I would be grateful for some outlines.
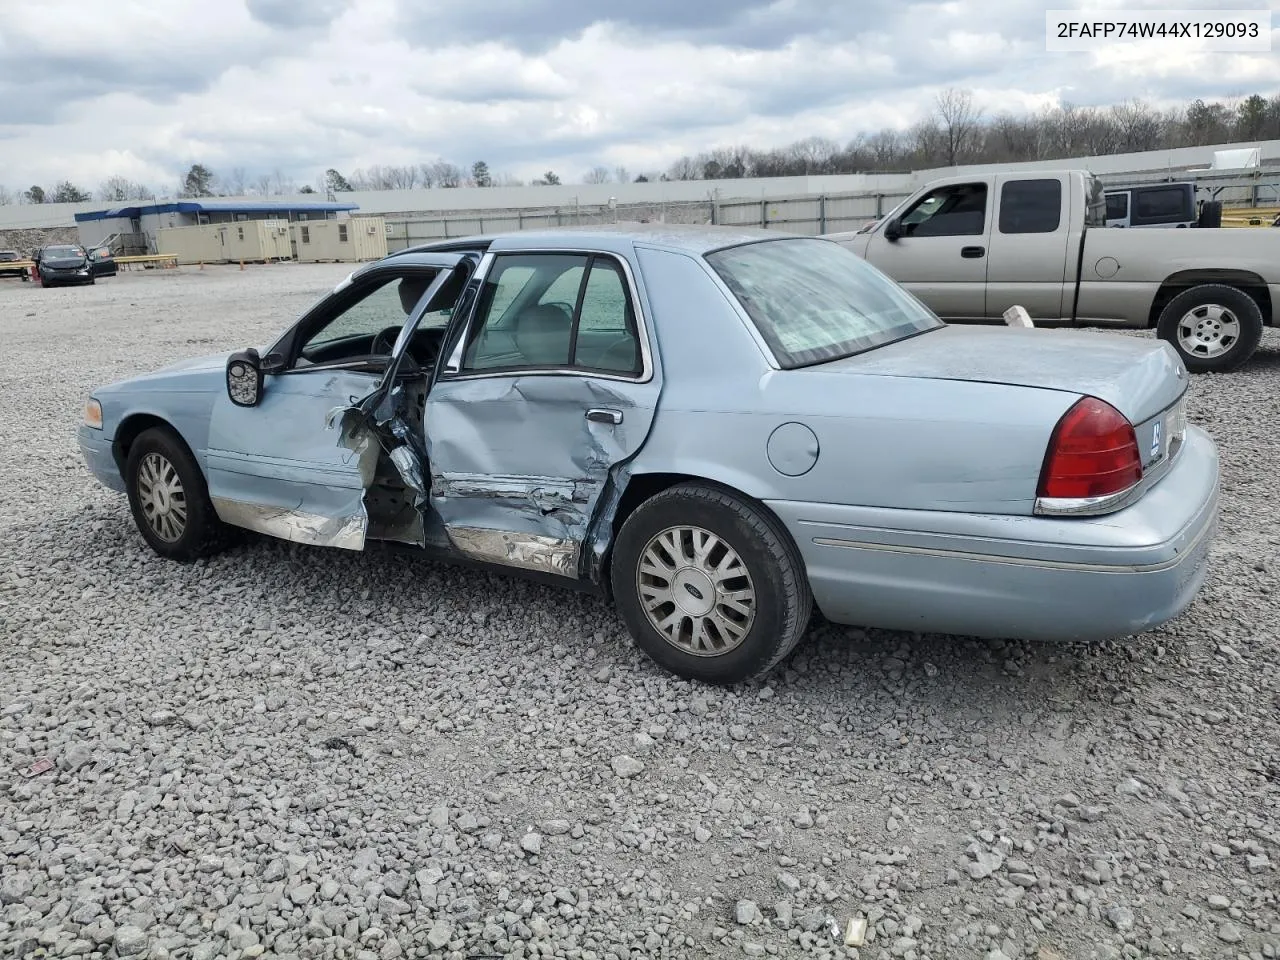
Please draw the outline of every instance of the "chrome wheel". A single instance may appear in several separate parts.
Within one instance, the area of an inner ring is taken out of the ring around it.
[[[160,453],[151,452],[144,457],[139,466],[137,478],[138,497],[146,522],[156,536],[164,542],[173,543],[180,539],[186,529],[187,519],[187,506],[185,490],[174,465]]]
[[[696,526],[676,526],[663,530],[649,540],[641,554],[637,570],[636,585],[642,608],[652,626],[671,644],[685,653],[705,657],[720,656],[738,647],[750,631],[756,612],[756,592],[749,573],[739,554],[716,534]]]
[[[1207,359],[1221,356],[1230,350],[1240,339],[1241,327],[1239,319],[1229,308],[1216,304],[1206,304],[1194,308],[1185,314],[1178,323],[1177,335],[1180,346],[1189,355]]]

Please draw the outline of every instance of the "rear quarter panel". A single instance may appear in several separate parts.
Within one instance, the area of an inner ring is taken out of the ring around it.
[[[1047,442],[1054,425],[1078,394],[983,383],[824,373],[821,369],[774,370],[746,328],[750,322],[715,284],[702,262],[680,254],[642,250],[641,255],[665,379],[652,432],[629,468],[632,474],[671,473],[698,476],[730,486],[756,499],[807,501],[911,509],[1030,514]],[[780,426],[800,422],[813,434],[817,457],[812,467],[799,476],[783,473],[770,458],[770,438]]]

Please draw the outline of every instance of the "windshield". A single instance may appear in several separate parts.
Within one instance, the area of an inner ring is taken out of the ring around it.
[[[85,255],[83,250],[79,247],[67,245],[47,246],[44,251],[44,255],[50,257],[82,257]]]
[[[756,242],[712,252],[706,259],[742,305],[784,368],[792,368],[837,359],[944,326],[935,314],[882,273],[845,248],[833,242],[814,238]]]

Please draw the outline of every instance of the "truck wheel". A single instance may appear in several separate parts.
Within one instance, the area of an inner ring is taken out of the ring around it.
[[[1261,310],[1254,299],[1238,288],[1220,284],[1206,284],[1190,288],[1173,298],[1161,312],[1157,325],[1157,335],[1173,346],[1190,372],[1227,372],[1238,368],[1252,355],[1260,342],[1264,324]]]
[[[625,522],[614,546],[611,574],[612,591],[619,611],[637,644],[661,666],[683,678],[716,684],[732,684],[765,674],[790,653],[806,632],[813,607],[804,563],[787,532],[773,516],[728,492],[697,484],[681,484],[659,493],[640,506]]]

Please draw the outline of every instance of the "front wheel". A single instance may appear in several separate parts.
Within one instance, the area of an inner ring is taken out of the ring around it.
[[[202,473],[184,444],[169,429],[151,428],[141,433],[130,446],[125,475],[128,497],[135,522],[142,536],[157,554],[177,561],[190,561],[217,552],[226,542],[226,529],[213,510]]]
[[[1172,299],[1161,312],[1157,325],[1157,335],[1173,346],[1190,372],[1226,372],[1237,369],[1254,353],[1261,339],[1264,322],[1261,310],[1254,299],[1238,288],[1220,284],[1204,284],[1185,291]]]
[[[784,527],[768,512],[728,492],[697,484],[680,484],[658,494],[640,506],[625,522],[614,545],[610,583],[620,614],[638,645],[661,666],[683,678],[717,684],[731,684],[765,675],[794,649],[808,626],[812,610],[812,599],[802,558]]]

